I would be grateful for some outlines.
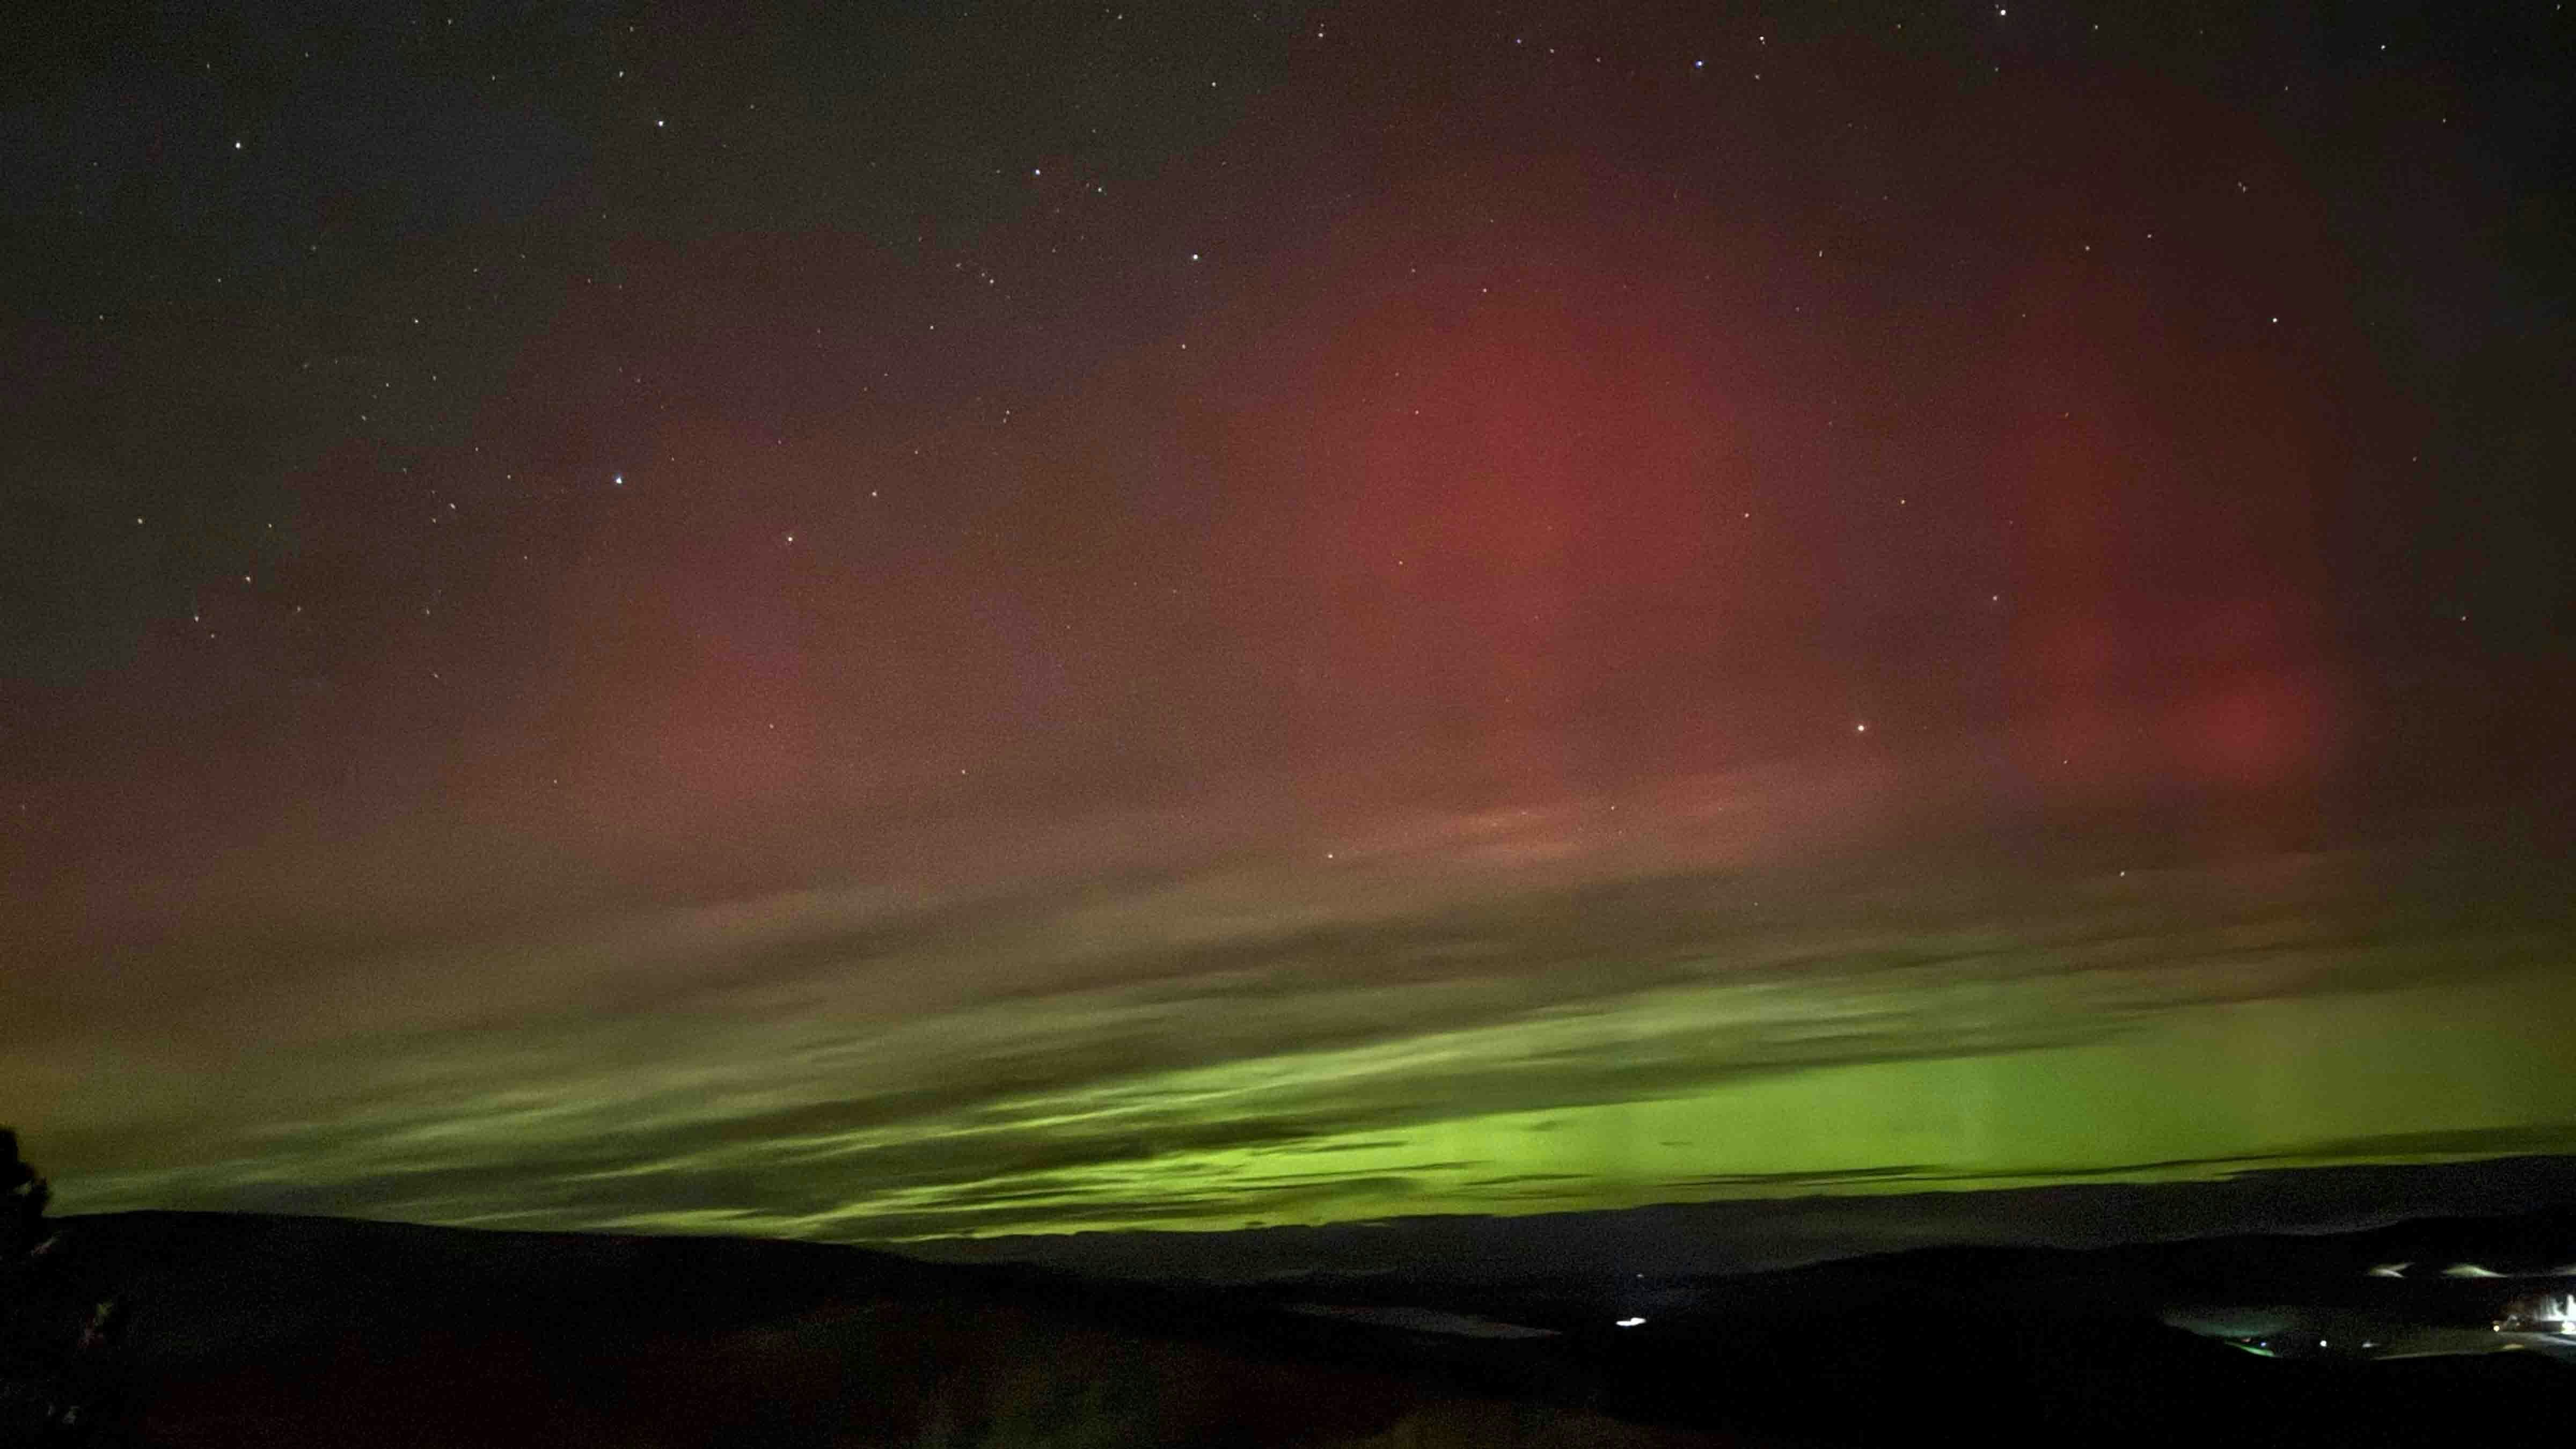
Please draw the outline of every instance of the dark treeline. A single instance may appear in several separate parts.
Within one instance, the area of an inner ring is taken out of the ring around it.
[[[0,1446],[38,1445],[89,1446],[116,1442],[117,1407],[122,1401],[114,1359],[125,1315],[122,1300],[84,1301],[64,1276],[65,1238],[45,1216],[51,1197],[48,1182],[23,1159],[15,1131],[0,1127],[0,1287]]]

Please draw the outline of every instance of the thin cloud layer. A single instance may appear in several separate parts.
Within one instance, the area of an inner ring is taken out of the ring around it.
[[[2556,1041],[2480,1042],[2523,1007],[2530,968],[2564,960],[2565,925],[2491,879],[2477,896],[2402,876],[2390,858],[2269,856],[2217,867],[1998,871],[1886,845],[1838,856],[1814,842],[1837,823],[1822,813],[1775,841],[1730,822],[1788,818],[1792,790],[1710,779],[1544,808],[1382,820],[1307,849],[980,894],[810,890],[610,919],[526,939],[440,944],[305,974],[296,993],[212,1026],[73,1094],[48,1144],[75,1209],[182,1206],[349,1213],[442,1222],[758,1233],[865,1241],[1155,1224],[1218,1227],[1431,1212],[1532,1212],[1669,1200],[2221,1171],[2253,1163],[2518,1151],[2576,1117],[2576,1097],[2521,1069]],[[2334,1053],[2376,1032],[2448,1081],[2341,1103]],[[2109,1146],[2075,1148],[2020,1097],[2085,1111],[2090,1092]],[[2227,1055],[2225,1032],[2268,1032],[2264,1050]],[[2212,1098],[2263,1083],[2264,1099],[2211,1112]],[[2192,1106],[2159,1115],[2137,1103],[2160,1092]],[[215,1061],[226,1091],[190,1086]]]

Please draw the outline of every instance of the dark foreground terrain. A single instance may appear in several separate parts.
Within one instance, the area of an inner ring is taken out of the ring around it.
[[[2518,1216],[2409,1222],[2352,1234],[2236,1237],[2096,1249],[1932,1249],[1730,1276],[1491,1274],[1477,1282],[1395,1273],[1309,1273],[1219,1289],[1098,1280],[1027,1267],[934,1264],[857,1249],[781,1242],[485,1232],[327,1219],[162,1212],[65,1219],[39,1281],[20,1285],[11,1303],[11,1352],[31,1363],[87,1305],[114,1298],[130,1314],[112,1352],[85,1368],[121,1442],[139,1445],[1437,1446],[1828,1445],[1936,1442],[2447,1444],[2560,1434],[2576,1385],[2565,1332],[2498,1330],[2506,1306],[2576,1289],[2576,1212]]]

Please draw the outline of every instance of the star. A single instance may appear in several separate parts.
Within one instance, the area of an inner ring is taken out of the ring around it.
[[[2121,58],[2016,32],[1930,37],[1885,12],[1804,15],[1782,85],[1695,86],[1740,31],[1541,13],[1540,68],[1485,50],[1500,28],[1356,6],[1351,33],[1248,8],[1222,26],[1099,27],[1095,10],[1040,38],[969,8],[884,32],[781,8],[739,36],[640,10],[605,27],[421,22],[442,44],[321,49],[300,27],[251,15],[217,52],[87,56],[99,83],[45,88],[0,165],[35,160],[37,347],[10,450],[49,500],[10,554],[12,706],[0,790],[97,823],[42,897],[142,912],[213,858],[279,910],[355,882],[351,919],[437,920],[449,894],[535,942],[589,907],[528,866],[552,861],[651,914],[730,896],[796,911],[927,868],[969,894],[1072,873],[1211,869],[1261,924],[1354,841],[1342,893],[1486,888],[1481,864],[1625,836],[1638,869],[1702,845],[1695,783],[1779,752],[1785,796],[1898,824],[1960,792],[1940,827],[2100,800],[2103,829],[2176,827],[2140,859],[2267,846],[2394,752],[2426,798],[2521,755],[2452,762],[2511,718],[2548,739],[2546,701],[2481,688],[2474,653],[2545,646],[2566,454],[2532,389],[2558,350],[2503,300],[2563,294],[2569,258],[2511,244],[2550,151],[2514,121],[2565,100],[2520,31],[2437,6],[2364,78],[2324,40],[2220,23],[2125,30]],[[1388,855],[1369,830],[1523,799],[1567,802],[1547,832]],[[285,126],[227,62],[308,47],[344,124]],[[1905,710],[1905,739],[1851,752],[1814,733],[1837,703]],[[586,1176],[569,1213],[587,1222],[658,1211],[662,1182]],[[647,155],[625,139],[647,100],[711,120],[698,141]],[[494,1133],[484,1184],[560,1180],[543,1144]],[[580,480],[601,454],[646,450],[654,490],[603,501]],[[237,119],[277,144],[240,172],[186,137]],[[2254,346],[2236,308],[2265,297],[2306,308],[2307,326]],[[693,1063],[580,1063],[564,1078],[619,1092]],[[2347,117],[2393,83],[2391,122],[2310,135],[2276,108]],[[1896,524],[1874,509],[1894,476],[1936,483],[1941,505]],[[2014,617],[1963,621],[1954,588],[2013,577]],[[888,1071],[1015,1082],[1016,1064],[963,1054]],[[2172,93],[2155,76],[2197,65],[2246,81],[2223,96]],[[463,976],[414,1023],[485,1017]],[[892,477],[901,506],[853,518],[850,487]],[[2460,728],[2390,720],[2456,688]],[[781,563],[803,540],[795,515],[842,525],[831,549]],[[2020,891],[2018,852],[1956,861]],[[2131,134],[2174,137],[2154,168],[2121,164]],[[2387,321],[2436,330],[2439,348],[2373,341]],[[2385,176],[2420,176],[2444,206],[2407,207]],[[365,204],[394,163],[414,207]],[[1906,75],[1870,85],[1892,29]],[[1687,95],[1653,75],[1686,42]],[[707,860],[701,821],[743,838]],[[2034,85],[1986,83],[2003,53]],[[581,758],[582,788],[534,769]]]

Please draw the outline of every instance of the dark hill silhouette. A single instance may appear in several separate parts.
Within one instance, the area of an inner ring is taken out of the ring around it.
[[[102,1405],[126,1437],[0,1432],[0,1449],[31,1443],[155,1446],[816,1446],[820,1449],[998,1449],[1026,1445],[1537,1449],[1541,1446],[1828,1445],[2078,1439],[2090,1445],[2232,1444],[2347,1446],[2507,1439],[2553,1426],[2576,1373],[2553,1340],[2490,1354],[2485,1325],[2504,1303],[2576,1264],[2576,1210],[2380,1220],[2342,1231],[2244,1232],[2074,1246],[1947,1246],[1857,1255],[1756,1272],[1608,1272],[1583,1255],[1502,1251],[1580,1234],[1678,1246],[1728,1219],[1669,1210],[1488,1227],[1486,1259],[1470,1261],[1473,1221],[1396,1222],[1374,1230],[1381,1253],[1416,1246],[1413,1263],[1209,1279],[1089,1276],[1023,1262],[939,1262],[846,1246],[744,1239],[488,1231],[326,1218],[156,1211],[42,1220],[49,1248],[24,1258],[0,1307],[48,1402]],[[2262,1360],[2222,1325],[2240,1320],[2437,1330],[2441,1356],[2368,1361]],[[2075,1223],[2138,1192],[2086,1185],[2013,1199]],[[2480,1168],[2502,1196],[2532,1199],[2565,1173],[2529,1161]],[[99,1352],[98,1304],[130,1305],[130,1326]]]
[[[1297,1318],[1215,1295],[1092,1283],[1037,1269],[935,1266],[862,1249],[766,1241],[489,1232],[331,1219],[138,1212],[68,1220],[67,1272],[77,1293],[128,1295],[135,1304],[127,1416],[137,1445],[781,1445],[785,1446],[1242,1445],[1670,1446],[1759,1442],[1617,1421],[1585,1408],[1596,1392],[1576,1365],[1502,1351],[1460,1361],[1407,1334]]]

